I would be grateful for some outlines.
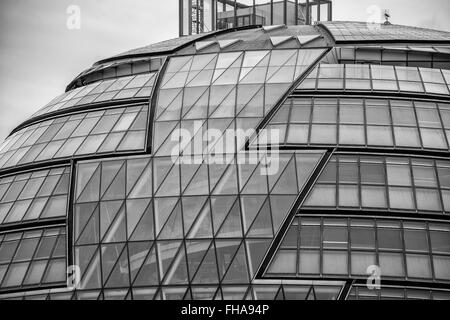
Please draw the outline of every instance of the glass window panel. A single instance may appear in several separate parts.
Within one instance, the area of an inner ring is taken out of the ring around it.
[[[394,132],[396,143],[397,146],[408,147],[420,147],[419,136],[417,128],[403,127],[394,127]]]
[[[320,230],[320,226],[312,226],[302,225],[300,231],[300,246],[303,247],[311,247],[316,248],[320,246],[320,238],[321,240],[320,234],[321,234]]]
[[[319,274],[320,272],[320,254],[318,251],[308,250],[300,250],[299,253],[299,273],[302,274]]]
[[[420,128],[421,127],[430,127],[439,128],[441,127],[441,123],[440,121],[438,112],[435,106],[435,104],[431,104],[429,108],[418,108],[416,107],[416,112]],[[416,103],[416,106],[419,105],[419,103]]]
[[[413,166],[414,183],[416,186],[427,187],[435,187],[438,185],[437,184],[434,167],[417,166]]]
[[[13,261],[31,260],[32,257],[39,241],[39,238],[32,238],[30,239],[23,239],[20,244],[17,250],[16,254]]]
[[[358,187],[353,185],[339,185],[339,206],[355,207],[359,207]]]
[[[321,125],[317,124],[319,125],[312,125],[311,128],[311,143],[328,144],[335,144],[336,142],[337,135],[336,130],[336,125]]]
[[[396,91],[398,90],[397,83],[396,81],[382,80],[372,80],[372,84],[373,90],[381,90],[392,91]]]
[[[340,101],[339,114],[339,119],[340,123],[357,124],[363,124],[364,122],[364,114],[362,106],[362,101],[360,100],[353,100],[351,101],[352,103],[357,102],[357,104],[353,105],[347,104],[346,100],[341,99]]]
[[[35,261],[31,263],[29,270],[26,277],[24,281],[24,285],[39,284],[41,280],[47,264],[47,260],[41,260],[39,261]]]
[[[43,182],[45,178],[41,176],[41,178],[30,179],[27,184],[22,191],[19,197],[19,199],[27,199],[32,198],[35,196]]]
[[[11,261],[14,254],[19,243],[19,241],[11,241],[5,242],[5,241],[1,244],[0,249],[0,263],[7,263]]]
[[[438,231],[430,231],[430,238],[431,246],[433,253],[441,253],[450,254],[450,232]]]
[[[337,188],[333,185],[316,185],[311,193],[305,203],[306,206],[336,206],[336,192],[335,188]]]
[[[430,259],[428,255],[420,255],[406,254],[406,261],[407,265],[408,277],[427,278],[431,278],[431,272]]]
[[[119,151],[124,150],[135,150],[142,149],[144,148],[145,138],[145,132],[143,131],[131,131],[126,134],[118,148]]]
[[[346,251],[323,251],[323,274],[348,274],[348,268],[347,255],[348,255]]]
[[[106,137],[106,134],[100,134],[102,135],[98,135],[88,136],[81,146],[82,147],[79,147],[76,153],[78,155],[84,154],[95,153]]]
[[[400,229],[378,228],[377,232],[378,246],[379,250],[387,250],[385,249],[394,250],[402,250],[403,247],[402,242],[401,232]]]
[[[370,145],[393,146],[393,143],[391,127],[387,126],[367,126],[367,144]]]
[[[395,107],[393,106],[391,110],[392,114],[393,122],[394,125],[402,125],[417,126],[416,119],[414,114],[414,110],[411,105],[406,106],[408,107]],[[391,104],[395,103],[392,100]]]
[[[339,128],[339,143],[341,144],[360,145],[364,145],[365,143],[364,128],[363,126],[355,125],[340,125]]]
[[[428,251],[428,247],[427,234],[425,230],[417,230],[405,229],[404,231],[405,245],[405,250],[412,251],[422,251],[426,252]]]
[[[403,277],[404,277],[404,269],[403,258],[402,254],[398,253],[384,253],[384,252],[379,254],[379,259],[380,267],[382,275],[386,276]]]
[[[385,183],[384,172],[384,167],[382,163],[373,163],[361,162],[360,166],[361,176],[361,183],[378,184],[383,184]]]
[[[450,280],[450,257],[446,256],[434,256],[433,258],[433,262],[435,278],[438,279]]]
[[[443,130],[439,129],[432,129],[420,128],[420,131],[424,148],[448,149]]]
[[[289,126],[286,143],[300,143],[304,144],[308,143],[309,125],[294,124],[290,124]]]
[[[361,198],[362,206],[365,207],[375,207],[382,208],[387,206],[386,203],[386,192],[384,187],[366,186],[361,186],[361,194],[362,200]]]
[[[410,186],[412,185],[411,181],[411,177],[410,168],[408,165],[401,165],[389,164],[388,162],[387,167],[387,172],[388,184],[391,185]]]
[[[277,254],[268,271],[268,273],[296,273],[296,269],[297,251],[293,250],[279,250]]]
[[[310,121],[311,105],[303,105],[297,104],[299,105],[294,104],[291,109],[291,113],[290,120],[292,122],[296,122],[307,123]]]
[[[390,112],[386,100],[365,100],[366,108],[366,121],[368,124],[387,125],[391,124],[390,116]]]
[[[356,275],[367,275],[367,268],[372,265],[376,265],[375,253],[367,252],[353,252],[352,250],[351,255],[351,274]]]
[[[412,210],[415,209],[414,198],[413,193],[411,188],[391,187],[389,187],[389,193],[390,207],[394,209],[408,209]]]
[[[439,192],[435,189],[428,189],[416,188],[416,192],[417,206],[418,210],[423,210],[440,211],[442,210],[440,202]]]
[[[358,227],[352,227],[351,230],[351,245],[352,249],[375,249],[375,233],[374,229],[370,228]]]
[[[7,273],[4,278],[2,285],[2,287],[8,287],[19,286],[21,285],[26,272],[28,268],[29,262],[22,262],[24,263],[19,263],[11,264]]]
[[[347,248],[347,242],[348,244],[347,235],[347,228],[341,227],[324,227],[323,234],[323,247],[326,248]]]

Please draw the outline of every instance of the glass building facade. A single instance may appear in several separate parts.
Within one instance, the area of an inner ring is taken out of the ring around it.
[[[203,15],[202,19],[218,22],[210,33],[194,34],[135,49],[95,63],[67,85],[66,91],[16,127],[0,147],[0,299],[233,299],[242,300],[265,299],[450,299],[450,33],[395,25],[381,25],[376,28],[348,22],[289,23],[268,11],[269,27],[248,26],[261,17],[252,15],[262,3],[288,5],[291,1],[204,1],[195,2],[207,8],[207,3],[232,9]],[[379,287],[367,285],[375,267],[379,276]],[[199,27],[192,20],[187,30]]]

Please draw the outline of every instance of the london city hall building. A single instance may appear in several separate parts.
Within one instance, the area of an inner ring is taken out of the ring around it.
[[[450,299],[450,33],[391,24],[374,26],[355,22],[319,22],[313,25],[246,26],[187,36],[132,50],[94,64],[75,78],[64,92],[14,129],[0,148],[0,299],[366,299]]]

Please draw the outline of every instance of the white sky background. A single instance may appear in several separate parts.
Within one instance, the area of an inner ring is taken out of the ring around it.
[[[178,36],[178,0],[0,0],[0,143],[13,128],[58,95],[64,92],[65,87],[75,76],[98,60],[112,56],[121,52]],[[416,26],[450,31],[450,0],[333,0],[333,20],[343,20],[366,21],[369,15],[366,9],[372,5],[377,5],[382,9],[389,9],[392,23]],[[66,25],[68,15],[65,10],[71,5],[78,5],[81,10],[81,30],[69,30]]]

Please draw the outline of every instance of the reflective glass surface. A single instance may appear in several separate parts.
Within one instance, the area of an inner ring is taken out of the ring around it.
[[[0,168],[4,168],[29,163],[59,158],[64,158],[89,154],[136,150],[141,150],[145,147],[148,105],[123,108],[118,108],[82,113],[60,117],[31,125],[18,131],[6,139],[0,147]]]
[[[369,266],[377,265],[380,269],[382,279],[396,278],[402,279],[450,281],[450,242],[442,247],[430,245],[430,240],[438,237],[450,239],[450,225],[446,223],[428,223],[420,221],[406,220],[392,220],[356,218],[316,217],[303,215],[294,220],[276,252],[266,273],[268,276],[302,277],[314,275],[361,278],[367,278],[367,270]],[[311,241],[313,235],[319,241]]]
[[[20,232],[0,233],[0,290],[24,289],[46,285],[65,284],[66,278],[66,242],[65,227],[54,227]]]
[[[27,173],[9,176],[0,178],[0,224],[4,224],[20,222],[28,222],[36,219],[40,221],[51,218],[62,217],[66,217],[66,209],[68,196],[70,168],[66,167],[34,171]]]
[[[378,208],[389,209],[395,211],[412,211],[420,214],[431,213],[441,213],[450,212],[450,206],[448,178],[450,174],[450,161],[415,158],[338,155],[333,156],[320,176],[313,190],[304,203],[304,207],[328,207],[373,209]]]
[[[421,149],[434,149],[449,150],[448,139],[450,132],[450,104],[405,100],[386,99],[338,98],[288,98],[264,128],[269,131],[278,130],[282,133],[280,140],[273,143],[284,145],[352,145],[400,149],[404,148]],[[254,139],[253,145],[268,143],[267,139]]]

